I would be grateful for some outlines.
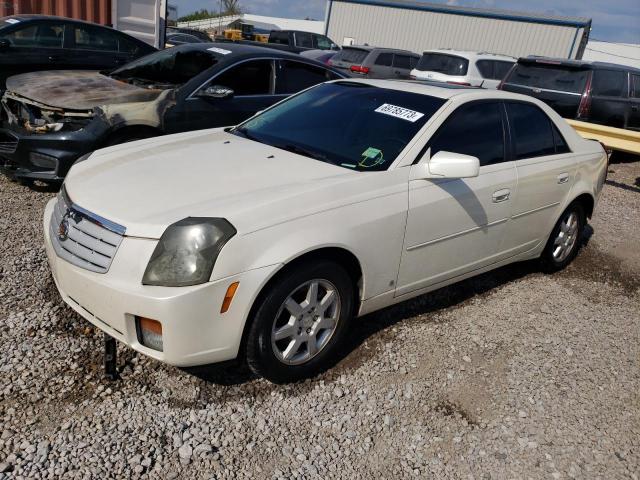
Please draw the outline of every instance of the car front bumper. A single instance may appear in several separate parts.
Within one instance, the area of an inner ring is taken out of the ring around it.
[[[79,157],[96,149],[108,131],[108,127],[98,119],[94,119],[83,128],[75,131],[64,131],[41,134],[22,132],[12,128],[0,128],[0,168],[6,173],[18,179],[42,180],[49,182],[61,182],[73,164]]]
[[[56,200],[52,199],[47,205],[44,215],[44,231],[46,252],[56,286],[64,301],[75,311],[95,326],[135,350],[168,364],[181,367],[202,365],[234,359],[238,355],[245,323],[258,293],[277,268],[277,265],[260,268],[192,287],[162,287],[142,285],[141,280],[146,265],[158,241],[149,239],[125,237],[120,245],[107,274],[95,273],[73,265],[57,256],[51,242],[49,225]],[[163,351],[158,351],[144,346],[139,340],[135,320],[136,316],[154,319],[162,324]],[[223,314],[219,313],[229,285],[239,281],[239,286],[228,311]]]

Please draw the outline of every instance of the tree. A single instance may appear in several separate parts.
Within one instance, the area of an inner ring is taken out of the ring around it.
[[[241,13],[240,0],[221,0],[221,12],[212,10],[202,9],[179,18],[178,21],[182,22],[185,21],[201,20],[209,18],[214,18],[219,17],[222,12],[222,16],[229,15],[236,15]]]

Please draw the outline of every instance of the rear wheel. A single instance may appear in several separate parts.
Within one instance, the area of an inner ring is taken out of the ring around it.
[[[551,272],[559,271],[567,266],[576,257],[579,247],[580,239],[586,220],[584,209],[579,202],[574,202],[565,210],[556,224],[553,230],[541,257],[542,266],[544,271]]]
[[[291,382],[315,375],[329,366],[347,330],[354,311],[354,289],[350,277],[340,265],[330,261],[319,260],[302,265],[276,281],[261,299],[248,333],[246,349],[247,364],[255,373],[277,383]]]

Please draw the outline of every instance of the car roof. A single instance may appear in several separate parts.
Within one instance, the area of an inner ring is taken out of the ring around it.
[[[485,59],[504,60],[516,62],[517,58],[511,56],[489,52],[479,51],[481,52],[473,51],[447,49],[441,48],[443,49],[435,49],[427,50],[422,54],[431,53],[436,53],[447,54],[451,55],[458,56],[470,59]]]
[[[443,99],[450,99],[459,98],[463,100],[490,99],[503,100],[507,99],[525,101],[536,104],[541,103],[536,99],[529,96],[500,90],[486,89],[481,88],[446,84],[437,82],[433,82],[402,80],[384,80],[370,79],[348,78],[350,79],[336,80],[331,83],[356,83],[395,90],[427,95]]]
[[[0,17],[0,21],[10,19],[14,19],[26,23],[33,21],[46,20],[60,21],[90,25],[112,30],[112,28],[107,26],[83,20],[59,16],[50,15],[32,14],[17,14],[15,15],[11,15],[4,17]]]
[[[384,47],[379,47],[368,45],[348,45],[341,48],[346,49],[354,49],[365,50],[371,52],[375,50],[377,51],[394,52],[406,53],[415,55],[419,56],[420,55],[408,50],[400,49]]]
[[[529,56],[518,59],[518,63],[553,65],[562,66],[572,68],[595,69],[611,69],[625,71],[631,71],[635,73],[640,73],[640,69],[630,66],[617,64],[606,62],[582,60],[578,60],[559,58],[536,56]]]

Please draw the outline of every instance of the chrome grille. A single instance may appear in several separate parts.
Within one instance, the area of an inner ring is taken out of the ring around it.
[[[50,224],[50,235],[53,246],[58,256],[79,267],[98,273],[106,273],[109,269],[113,258],[124,236],[125,228],[81,208],[70,201],[63,188],[57,198]]]

